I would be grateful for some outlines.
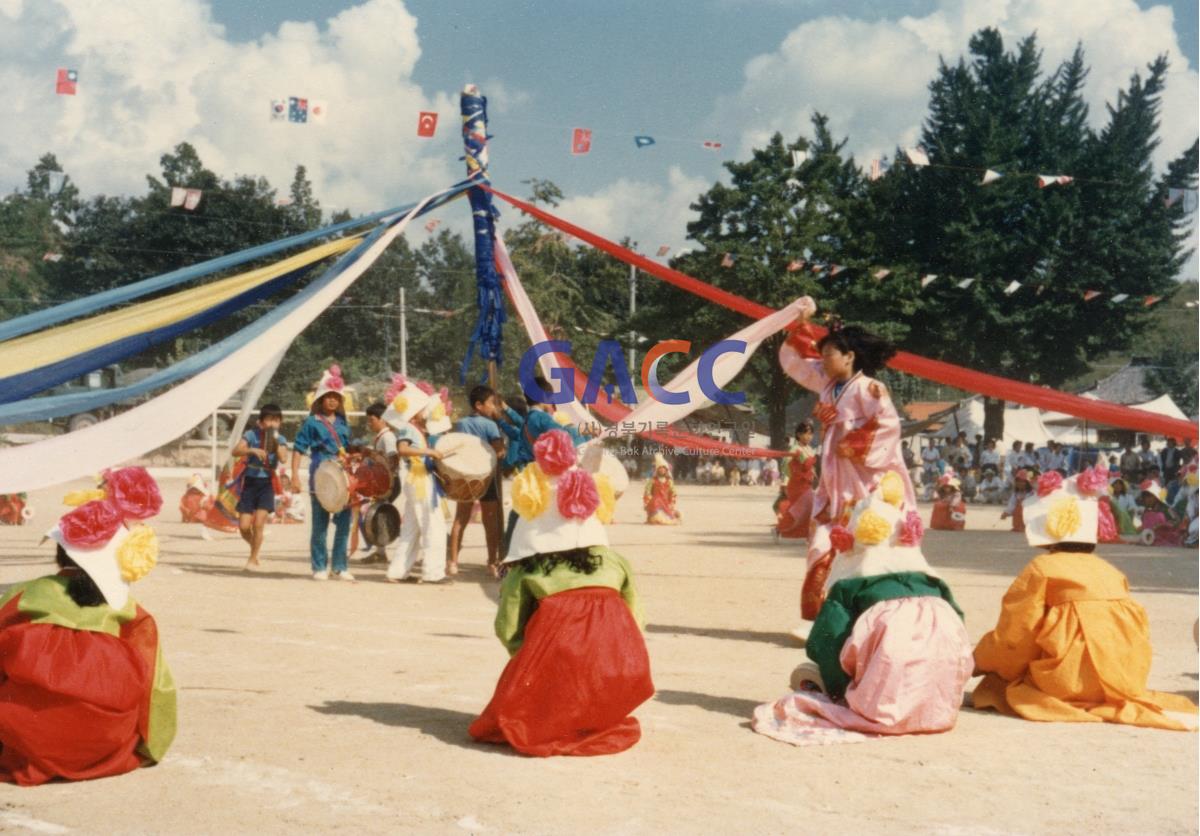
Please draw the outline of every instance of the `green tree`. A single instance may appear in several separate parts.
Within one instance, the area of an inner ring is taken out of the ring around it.
[[[1195,183],[1196,146],[1176,160],[1165,177],[1155,180],[1149,158],[1157,145],[1159,102],[1167,66],[1162,57],[1150,65],[1145,81],[1137,74],[1108,109],[1108,124],[1099,134],[1089,129],[1081,91],[1087,72],[1081,47],[1048,77],[1042,78],[1040,53],[1032,35],[1009,54],[996,30],[984,29],[969,40],[970,63],[942,64],[934,81],[922,141],[934,166],[898,165],[871,187],[852,223],[856,253],[893,266],[886,292],[912,302],[893,311],[908,330],[904,344],[921,353],[1012,378],[1056,386],[1079,374],[1102,352],[1127,347],[1147,322],[1140,306],[1109,303],[1112,294],[1161,294],[1168,290],[1185,257],[1179,226],[1182,208],[1165,206],[1166,188]],[[986,401],[986,433],[998,436],[1002,431],[1003,401]],[[1074,184],[1039,189],[1032,172],[1075,175]],[[1008,174],[997,182],[981,187],[978,171],[986,166]],[[944,278],[921,291],[918,277],[932,273]],[[1103,299],[1083,305],[1084,290],[1103,292]],[[969,289],[959,289],[949,278],[977,278]],[[1024,285],[1011,295],[1004,290],[1013,279]]]

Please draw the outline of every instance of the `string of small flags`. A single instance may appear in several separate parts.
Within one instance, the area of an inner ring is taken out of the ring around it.
[[[176,187],[172,187],[169,206],[174,207],[181,207],[188,211],[194,211],[199,204],[203,194],[202,189],[197,189]]]
[[[270,113],[270,121],[284,121],[292,123],[324,122],[326,118],[328,109],[325,100],[312,100],[302,97],[291,96],[283,98],[271,100]]]

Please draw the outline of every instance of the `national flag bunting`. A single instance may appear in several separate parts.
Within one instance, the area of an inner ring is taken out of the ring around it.
[[[1164,297],[1149,295],[1151,296],[1146,296],[1143,303],[1144,307],[1149,307],[1155,304],[1160,301]]]
[[[438,113],[421,111],[419,114],[417,133],[418,137],[432,138],[436,133],[438,118]]]
[[[287,99],[273,99],[271,102],[271,121],[287,121]]]
[[[196,209],[202,197],[202,190],[198,189],[187,189],[183,203],[184,210],[192,211]]]
[[[1103,294],[1099,291],[1091,290],[1085,290],[1083,294],[1083,298],[1085,302],[1091,301],[1093,299]]]
[[[172,187],[170,198],[170,207],[179,207],[183,206],[186,196],[186,189],[179,187]]]
[[[792,162],[792,167],[797,168],[809,159],[808,151],[804,150],[791,150]]]
[[[288,121],[295,123],[306,123],[308,118],[308,99],[300,97],[289,97],[288,102]]]
[[[440,219],[435,218],[430,220],[426,222],[425,227],[426,231],[432,233],[438,226],[441,223]]]
[[[920,278],[920,283],[922,288],[925,288],[939,277],[937,274],[928,274]]]
[[[991,169],[987,169],[984,174],[982,179],[979,185],[986,185],[996,181],[996,180],[1001,179],[1003,175],[999,172]]]
[[[1007,295],[1011,295],[1014,293],[1022,286],[1020,282],[1013,280],[1004,288],[1004,293]]]
[[[731,253],[726,252],[724,255],[721,262],[721,266],[727,268],[733,266],[735,261],[735,256]]]
[[[324,122],[327,114],[327,105],[325,101],[321,100],[311,100],[309,107],[309,121],[316,122]]]
[[[1129,294],[1121,293],[1113,296],[1111,300],[1112,302],[1117,303],[1123,302],[1129,298]]]
[[[572,155],[583,155],[590,152],[592,131],[590,129],[582,128],[574,128],[573,131],[571,151]]]
[[[702,143],[702,147],[706,149],[713,150],[722,149],[722,143],[717,141],[707,140]]]
[[[966,278],[957,283],[957,287],[961,289],[968,289],[977,280],[974,278]]]
[[[654,145],[655,141],[653,137],[646,135],[639,135],[634,137],[635,144],[636,148],[640,149]]]
[[[930,165],[929,157],[923,148],[918,147],[905,149],[906,156],[911,164],[915,166],[921,167]]]
[[[885,278],[891,274],[891,271],[888,269],[880,269],[873,274],[876,280],[881,280]]]
[[[670,251],[670,245],[661,245],[657,251],[657,257],[663,257],[667,256]]]
[[[56,84],[56,94],[61,95],[76,95],[77,88],[78,74],[76,70],[72,69],[59,68],[57,71]]]
[[[802,269],[805,263],[803,260],[793,260],[788,263],[786,268],[787,272],[794,272],[798,271]]]
[[[45,252],[42,258],[42,262],[52,262],[56,263],[62,260],[63,256],[61,253],[49,252]]]
[[[1037,184],[1039,189],[1054,185],[1066,185],[1072,183],[1075,178],[1065,175],[1048,175],[1042,174],[1037,176]]]

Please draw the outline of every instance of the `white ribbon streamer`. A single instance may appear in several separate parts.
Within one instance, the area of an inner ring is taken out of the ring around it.
[[[0,493],[13,493],[44,488],[88,476],[143,455],[182,436],[223,403],[278,355],[286,351],[292,341],[365,272],[424,206],[444,192],[426,197],[325,287],[264,334],[197,375],[152,400],[88,428],[38,442],[0,450]]]

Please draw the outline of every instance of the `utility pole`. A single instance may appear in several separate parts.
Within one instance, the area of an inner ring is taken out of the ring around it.
[[[636,312],[636,284],[637,270],[635,266],[630,265],[629,284],[629,313],[631,321]],[[630,342],[630,346],[628,350],[628,366],[631,372],[635,368],[636,340],[636,332],[631,331],[629,335]]]
[[[406,302],[405,289],[402,285],[399,292],[400,342],[400,373],[407,378],[407,337]]]

